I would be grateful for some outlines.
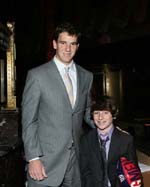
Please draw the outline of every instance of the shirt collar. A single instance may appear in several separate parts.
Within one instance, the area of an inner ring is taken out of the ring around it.
[[[75,64],[73,60],[72,59],[71,63],[67,66],[60,61],[55,55],[53,59],[56,65],[59,70],[59,71],[63,71],[65,67],[69,67],[71,71],[75,71]]]
[[[112,128],[104,135],[102,134],[100,129],[97,128],[98,134],[99,135],[101,139],[105,140],[108,135],[110,141],[114,128],[114,126],[112,126]]]

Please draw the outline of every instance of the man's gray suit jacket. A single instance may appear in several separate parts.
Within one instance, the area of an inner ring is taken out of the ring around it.
[[[77,95],[75,105],[73,109],[72,108],[66,90],[65,86],[54,61],[51,61],[29,71],[27,77],[22,100],[22,121],[23,137],[25,153],[26,160],[28,161],[39,156],[44,166],[48,177],[48,178],[38,183],[51,186],[58,186],[62,182],[66,169],[70,154],[70,148],[73,140],[77,154],[78,156],[79,142],[80,138],[83,133],[82,125],[83,119],[92,126],[93,124],[90,119],[90,95],[93,79],[92,73],[84,69],[78,65],[76,65],[77,73]],[[29,179],[27,180],[32,180],[28,175]]]

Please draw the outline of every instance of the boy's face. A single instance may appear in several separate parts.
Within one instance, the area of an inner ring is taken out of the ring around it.
[[[112,125],[113,119],[111,112],[104,110],[98,110],[93,112],[93,117],[95,124],[97,127],[98,128],[102,131],[106,132],[105,133],[109,131],[111,128],[113,124]]]

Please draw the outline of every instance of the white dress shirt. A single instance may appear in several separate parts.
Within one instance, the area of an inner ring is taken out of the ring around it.
[[[62,78],[63,80],[63,76],[65,72],[65,67],[69,67],[69,75],[71,79],[73,86],[73,93],[74,103],[75,105],[77,90],[77,75],[75,63],[73,61],[67,66],[60,61],[55,55],[54,57],[54,61]]]

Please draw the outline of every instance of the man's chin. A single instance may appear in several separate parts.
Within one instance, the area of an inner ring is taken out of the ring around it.
[[[71,59],[65,59],[62,61],[66,64],[70,64],[71,63]]]

